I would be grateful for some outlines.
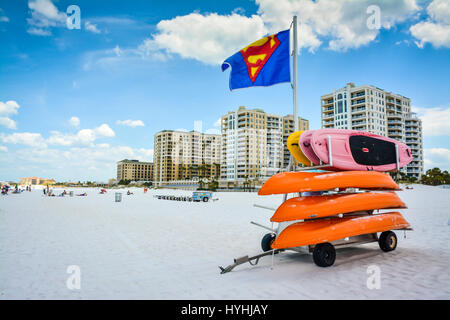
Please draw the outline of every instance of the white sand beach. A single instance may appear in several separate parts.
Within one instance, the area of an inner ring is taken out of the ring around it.
[[[44,197],[40,190],[0,196],[0,299],[450,299],[450,275],[448,267],[450,260],[450,190],[437,187],[413,185],[414,189],[401,191],[399,195],[409,208],[401,211],[414,228],[404,239],[404,232],[397,232],[399,243],[395,252],[383,253],[375,243],[337,250],[336,264],[328,268],[317,267],[310,256],[287,251],[275,256],[273,270],[271,257],[264,257],[257,266],[242,265],[222,276],[218,267],[232,264],[233,258],[261,253],[260,240],[266,231],[249,223],[253,221],[268,225],[271,211],[253,207],[255,203],[275,207],[281,203],[281,196],[260,197],[253,193],[215,193],[218,201],[206,203],[194,203],[157,200],[153,194],[192,194],[188,191],[152,190],[144,194],[142,189],[131,189],[135,194],[128,197],[123,189],[123,202],[114,203],[114,190],[108,190],[107,194],[98,194],[99,189],[76,189],[75,193],[87,192],[88,197]],[[67,268],[71,265],[79,266],[81,273],[81,288],[73,290],[66,288]],[[367,268],[372,265],[380,267],[381,289],[368,289],[366,282],[368,277]]]

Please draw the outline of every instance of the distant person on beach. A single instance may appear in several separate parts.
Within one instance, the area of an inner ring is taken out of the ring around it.
[[[87,195],[86,191],[85,193],[79,194],[76,195],[78,196],[87,196]]]
[[[128,190],[127,193],[127,195],[132,195],[133,193]]]
[[[47,185],[46,190],[47,195],[50,196],[50,191],[49,193],[50,189],[49,191],[49,185]]]

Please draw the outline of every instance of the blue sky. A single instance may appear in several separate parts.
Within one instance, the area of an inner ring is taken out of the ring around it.
[[[320,96],[348,83],[374,85],[411,98],[412,104],[424,121],[424,143],[426,168],[436,166],[450,170],[450,71],[450,2],[445,0],[423,1],[406,0],[402,1],[267,0],[215,1],[71,1],[29,0],[29,1],[0,1],[0,180],[17,180],[24,176],[52,177],[58,180],[91,180],[104,181],[115,176],[115,162],[124,158],[153,160],[153,134],[164,129],[192,129],[195,120],[202,120],[204,131],[217,132],[217,120],[224,114],[242,105],[284,115],[292,111],[292,93],[288,84],[229,92],[228,87],[229,72],[220,72],[220,62],[244,46],[265,35],[288,28],[293,13],[299,15],[300,24],[299,89],[299,115],[310,120],[311,128],[320,128]],[[66,8],[74,3],[80,8],[81,29],[68,29],[65,20]],[[380,10],[380,27],[373,30],[367,26],[367,8],[374,3]]]

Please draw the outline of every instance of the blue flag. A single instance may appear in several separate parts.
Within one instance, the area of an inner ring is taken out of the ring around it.
[[[231,67],[230,79],[229,84],[231,90],[242,88],[258,86],[268,86],[279,83],[286,82],[290,82],[289,30],[286,30],[263,38],[249,45],[225,60],[222,65],[222,71],[224,71],[229,67]]]

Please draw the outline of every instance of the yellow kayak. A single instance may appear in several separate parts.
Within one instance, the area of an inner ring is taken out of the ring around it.
[[[293,133],[288,137],[287,142],[287,147],[290,152],[292,155],[297,161],[305,166],[311,166],[311,162],[303,153],[298,144],[300,136],[304,131],[298,131]]]

